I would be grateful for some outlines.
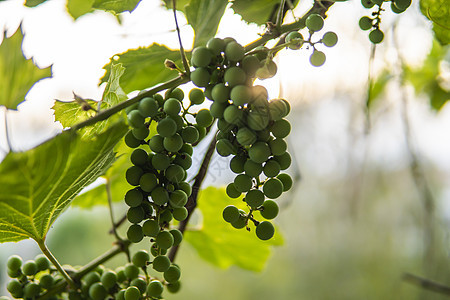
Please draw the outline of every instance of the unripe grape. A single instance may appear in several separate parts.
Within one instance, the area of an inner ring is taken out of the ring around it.
[[[169,209],[165,209],[160,215],[159,220],[159,224],[163,225],[170,223],[173,217],[171,211]]]
[[[244,114],[243,110],[242,110],[237,107],[233,105],[230,105],[224,110],[223,117],[225,120],[227,122],[231,124],[239,125],[243,123],[244,118]]]
[[[156,128],[159,135],[160,135],[163,137],[168,137],[172,136],[176,133],[177,129],[177,125],[175,121],[175,120],[170,117],[166,117],[158,122],[157,128]]]
[[[180,207],[182,208],[175,208],[173,212],[173,218],[178,221],[182,221],[186,219],[188,215],[188,212],[186,208],[184,207]]]
[[[226,222],[232,223],[237,221],[238,220],[240,215],[239,210],[238,208],[232,205],[228,205],[230,206],[225,207],[222,214],[223,218]]]
[[[269,124],[270,119],[268,107],[258,107],[258,108],[253,109],[248,113],[247,118],[247,123],[248,127],[256,131],[260,131],[266,128]],[[268,102],[267,101],[267,106],[268,106]]]
[[[150,219],[151,220],[147,220],[143,223],[142,228],[144,235],[154,237],[159,233],[160,229],[158,222]]]
[[[257,56],[258,55],[248,55],[244,57],[241,62],[241,67],[246,73],[249,77],[254,77],[257,70],[259,69],[260,65],[260,61]]]
[[[248,146],[251,145],[257,141],[257,135],[250,129],[246,127],[243,127],[239,129],[236,135],[236,139],[240,145],[244,146]]]
[[[191,74],[190,76],[192,81],[196,86],[201,87],[206,87],[208,84],[210,80],[210,75],[209,71],[205,68],[200,67],[191,72]]]
[[[128,121],[132,127],[137,128],[144,126],[145,120],[145,118],[140,114],[138,110],[133,110],[129,112],[127,116]]]
[[[24,297],[29,298],[33,298],[39,295],[41,288],[38,283],[32,282],[30,282],[26,284],[24,288]]]
[[[245,174],[246,174],[252,177],[257,177],[262,173],[263,169],[263,167],[261,163],[259,163],[255,162],[250,159],[244,163],[244,168]]]
[[[140,179],[140,186],[143,191],[147,192],[151,192],[157,185],[158,184],[156,176],[152,173],[146,173],[142,175]]]
[[[172,164],[165,170],[165,173],[164,173],[167,179],[172,182],[178,183],[182,181],[184,177],[186,172],[185,171],[182,167],[178,165]]]
[[[278,204],[275,201],[271,200],[265,200],[262,206],[262,210],[260,212],[263,218],[264,217],[266,219],[271,219],[275,218],[278,214],[279,210]]]
[[[115,271],[117,275],[117,280],[120,284],[121,283],[128,279],[127,278],[125,274],[125,268],[124,266],[120,266],[115,269]]]
[[[158,205],[162,205],[166,204],[169,200],[169,195],[166,189],[162,187],[158,186],[160,187],[156,187],[151,193],[151,197],[154,203]]]
[[[181,153],[186,153],[191,156],[192,156],[193,152],[193,147],[189,144],[185,143],[179,151]],[[197,130],[199,129],[196,126]]]
[[[244,165],[246,161],[246,157],[242,156],[234,156],[230,161],[230,168],[232,171],[233,172],[238,174],[244,172]]]
[[[188,96],[191,103],[192,104],[196,105],[200,104],[204,102],[205,96],[202,90],[197,88],[192,88],[194,89],[191,89]]]
[[[135,148],[141,145],[141,140],[137,139],[133,134],[132,131],[129,131],[125,136],[124,140],[126,145],[131,148]]]
[[[133,151],[130,156],[130,161],[135,165],[142,166],[146,164],[148,156],[147,152],[143,149],[139,148]]]
[[[287,152],[285,152],[285,153],[279,156],[274,156],[274,158],[280,165],[281,170],[283,170],[287,169],[290,165],[292,160],[290,154]]]
[[[22,259],[20,256],[16,255],[13,255],[9,257],[7,261],[7,268],[11,270],[16,271],[20,269],[22,265]]]
[[[214,55],[220,55],[225,49],[226,44],[222,39],[218,38],[212,38],[207,42],[206,46],[211,52]]]
[[[152,151],[156,153],[162,152],[165,150],[164,147],[163,143],[164,139],[161,135],[155,135],[150,139],[149,144],[149,146]]]
[[[152,264],[153,268],[154,269],[159,272],[163,272],[167,270],[170,266],[171,263],[168,257],[163,255],[159,255],[155,257]]]
[[[50,289],[52,287],[54,283],[54,279],[52,275],[48,274],[43,274],[39,279],[39,283],[41,286],[42,287],[46,289]]]
[[[264,183],[263,187],[263,191],[265,195],[269,198],[274,199],[279,197],[283,192],[284,187],[283,186],[282,181],[277,178],[270,178]]]
[[[308,16],[305,22],[305,23],[307,27],[310,31],[319,31],[323,28],[324,22],[323,18],[320,15],[316,14],[312,14]]]
[[[100,277],[99,273],[98,273],[95,271],[90,271],[84,278],[83,276],[83,280],[86,286],[88,287],[95,283],[100,281],[101,278]]]
[[[7,269],[7,273],[10,278],[18,278],[22,276],[23,275],[20,269],[19,270],[15,270]]]
[[[169,98],[164,102],[164,106],[163,108],[164,112],[168,114],[169,115],[177,115],[180,113],[181,109],[181,104],[179,100],[174,98]]]
[[[38,271],[38,268],[36,264],[33,260],[29,260],[25,262],[22,267],[22,273],[26,275],[31,276],[35,275]]]
[[[145,97],[147,98],[143,98],[139,103],[138,109],[141,115],[144,116],[153,117],[158,113],[159,107],[158,103],[155,99],[150,97]]]
[[[234,180],[234,186],[238,192],[246,192],[250,190],[253,184],[252,179],[251,177],[245,174],[239,174],[241,175],[237,175]]]
[[[180,182],[178,185],[178,189],[180,189],[184,191],[187,195],[189,197],[192,193],[192,188],[190,184],[186,182]]]
[[[127,182],[131,185],[135,186],[139,185],[139,181],[144,172],[140,167],[136,166],[132,166],[126,170],[126,174],[125,175]]]
[[[166,286],[168,291],[171,293],[176,293],[180,290],[181,286],[181,285],[180,281],[175,281],[177,282],[170,283]]]
[[[391,7],[391,11],[397,14],[399,14],[403,12],[405,11],[403,10],[399,10],[401,9],[397,8],[394,2],[395,1],[392,1],[390,7]]]
[[[272,159],[266,162],[263,169],[264,174],[268,177],[273,177],[277,176],[280,172],[281,169],[279,163],[276,161]]]
[[[242,193],[238,191],[235,186],[234,183],[231,183],[227,185],[226,190],[226,194],[231,198],[238,198],[241,194]]]
[[[364,8],[369,9],[371,8],[376,4],[370,0],[361,0],[361,3]]]
[[[200,47],[196,47],[192,52],[191,63],[196,67],[207,67],[211,61],[212,57],[212,54],[210,50],[205,47],[201,46]]]
[[[219,84],[214,85],[211,92],[212,98],[215,101],[221,103],[227,103],[228,99],[229,101],[230,93],[230,87],[229,87],[222,83],[217,83]]]
[[[269,157],[271,153],[268,144],[264,142],[257,142],[251,146],[248,150],[248,154],[251,160],[257,163],[262,163],[266,161]]]
[[[322,38],[322,42],[325,46],[330,47],[332,47],[336,45],[338,40],[338,37],[336,33],[330,31],[325,33]]]
[[[128,263],[125,265],[124,272],[126,277],[131,280],[132,279],[137,278],[139,274],[139,268],[133,264],[132,263]]]
[[[235,42],[231,42],[227,44],[224,51],[226,56],[228,60],[236,62],[241,60],[244,57],[245,51],[243,46]]]
[[[187,203],[188,197],[186,193],[184,191],[180,190],[176,190],[170,194],[170,198],[169,202],[172,207],[174,208],[178,208],[182,207]]]
[[[135,266],[139,267],[143,267],[147,265],[147,263],[150,259],[150,256],[147,251],[143,250],[139,250],[134,254],[132,258],[132,262]],[[102,276],[103,277],[104,273]]]
[[[163,275],[165,280],[170,283],[175,282],[176,282],[180,279],[181,275],[180,269],[177,267],[173,265],[172,265],[165,271]]]
[[[282,120],[275,121],[272,125],[270,129],[273,135],[278,138],[284,138],[288,136],[291,130],[291,126],[288,120],[284,119],[280,119]]]
[[[125,292],[126,290],[124,289],[120,289],[122,290],[119,290],[115,296],[115,298],[113,299],[118,300],[125,300]],[[137,299],[128,299],[131,300],[137,300],[140,298],[135,298]]]
[[[124,295],[124,299],[127,300],[137,300],[141,299],[141,293],[139,289],[136,287],[134,286],[130,286],[125,290]]]
[[[173,163],[178,165],[182,167],[184,170],[188,170],[191,167],[192,163],[192,159],[190,155],[186,153],[180,153],[182,154],[177,154],[173,162]]]
[[[104,287],[108,290],[115,286],[117,282],[117,273],[111,270],[108,270],[104,272],[103,273],[101,276],[101,282]]]
[[[127,216],[128,221],[132,223],[139,223],[144,219],[145,215],[145,213],[141,206],[137,206],[139,207],[131,207],[128,209]]]
[[[283,190],[284,192],[289,191],[293,184],[292,178],[289,175],[285,173],[280,173],[282,174],[277,175],[277,177],[283,184]]]
[[[273,237],[275,231],[273,225],[268,221],[264,221],[260,223],[259,223],[257,227],[256,228],[256,234],[259,239],[263,240],[267,240]]]
[[[287,143],[281,138],[276,138],[274,139],[269,141],[268,144],[273,155],[278,156],[284,154],[287,150]]]
[[[228,103],[213,102],[210,107],[210,112],[212,117],[217,118],[223,118],[223,115],[226,108],[228,107]]]
[[[198,125],[203,127],[207,127],[211,125],[213,121],[213,117],[211,115],[210,111],[207,109],[202,109],[198,111],[195,117],[196,121]]]
[[[144,140],[148,137],[149,133],[149,129],[145,126],[138,128],[134,128],[132,129],[132,133],[136,139],[140,140]]]
[[[252,98],[252,89],[245,85],[237,85],[231,89],[230,98],[233,102],[234,105],[239,106],[243,106],[247,103],[251,102]]]
[[[277,71],[277,66],[274,61],[270,59],[266,59],[262,61],[261,60],[260,67],[256,72],[255,74],[257,78],[261,79],[265,79],[270,78],[276,75]]]
[[[187,126],[182,130],[181,135],[183,139],[186,143],[192,143],[190,144],[197,142],[199,138],[199,133],[197,129],[193,126]]]
[[[182,242],[183,238],[183,235],[180,230],[176,229],[171,229],[169,232],[171,233],[174,239],[173,247],[178,245]]]
[[[384,0],[370,0],[375,4],[381,6],[383,4]]]
[[[170,152],[176,152],[180,150],[184,143],[182,137],[177,133],[172,136],[164,138],[163,143],[165,149]]]
[[[156,237],[155,241],[158,246],[159,247],[163,249],[168,249],[173,245],[174,239],[171,233],[167,231],[160,231]]]
[[[153,167],[157,170],[165,170],[170,164],[170,159],[168,155],[164,153],[156,153],[152,158],[151,163]]]
[[[238,85],[245,84],[246,80],[246,75],[245,71],[238,67],[231,67],[225,71],[224,77],[224,81],[227,82],[230,87],[233,87]]]
[[[244,199],[247,204],[253,209],[255,209],[262,205],[264,202],[265,196],[264,198],[264,193],[258,189],[249,190]]]
[[[138,288],[141,294],[145,293],[147,285],[147,282],[142,278],[139,277],[134,279],[130,282],[130,286],[133,286]]]
[[[42,271],[47,270],[50,266],[50,262],[47,257],[43,254],[38,254],[34,259],[35,262],[37,266],[38,270],[38,271]]]
[[[325,62],[326,58],[326,56],[323,52],[318,50],[314,50],[310,57],[310,64],[316,67],[322,66]]]
[[[142,231],[142,227],[140,225],[136,224],[133,224],[128,228],[127,233],[127,238],[133,243],[137,243],[141,241],[143,239],[144,235]]]
[[[169,116],[174,120],[177,125],[177,131],[179,131],[183,128],[185,127],[184,119],[181,116],[177,115],[171,115],[173,116]]]
[[[360,18],[359,23],[359,27],[363,30],[368,30],[372,28],[373,24],[373,20],[367,16],[364,16]]]
[[[105,288],[101,283],[97,282],[98,283],[94,283],[89,289],[89,295],[91,299],[96,300],[102,300],[106,298],[107,294],[107,292]]]
[[[146,292],[148,296],[153,297],[160,297],[162,293],[164,288],[161,282],[157,280],[153,280],[148,284]]]
[[[288,103],[286,100],[282,99],[274,99],[269,102],[269,113],[270,119],[275,121],[281,119],[287,115],[289,111]]]
[[[304,40],[302,34],[297,31],[293,31],[288,34],[285,39],[286,43],[290,43],[290,45],[288,47],[291,49],[296,50],[301,48],[304,42]]]
[[[376,44],[381,43],[384,38],[384,34],[381,30],[377,29],[373,29],[369,34],[369,40],[374,44]]]
[[[244,228],[247,224],[247,220],[244,216],[240,214],[238,219],[237,220],[237,221],[231,223],[231,224],[234,228],[239,229]]]
[[[23,295],[23,290],[22,285],[18,280],[14,279],[7,284],[7,289],[11,294],[14,298],[21,298]]]
[[[237,149],[236,148],[229,140],[225,139],[221,139],[217,141],[216,146],[216,150],[218,154],[224,157],[228,156],[231,154],[236,154]]]

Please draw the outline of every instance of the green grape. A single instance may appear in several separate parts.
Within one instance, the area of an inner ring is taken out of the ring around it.
[[[310,64],[316,67],[322,66],[325,62],[326,60],[326,56],[323,52],[318,50],[314,50],[310,57]]]
[[[288,103],[286,100],[282,99],[274,99],[269,102],[269,113],[270,119],[275,121],[278,120],[282,119],[283,117],[287,116],[288,112],[289,112]]]
[[[137,287],[133,286],[130,286],[125,290],[124,295],[124,299],[127,300],[137,300],[141,299],[141,293],[139,289]]]
[[[153,297],[160,297],[162,293],[164,288],[162,283],[160,281],[156,280],[152,280],[148,285],[146,291],[148,296]]]
[[[259,107],[254,109],[253,109],[248,113],[247,118],[247,123],[248,127],[256,131],[260,131],[264,129],[269,125],[270,117],[268,109],[268,107]],[[268,106],[268,102],[266,101],[267,102],[267,106]]]
[[[257,70],[259,69],[260,65],[260,61],[257,56],[258,55],[246,55],[242,60],[240,65],[241,67],[246,73],[249,77],[254,77]]]
[[[271,200],[265,200],[262,206],[262,210],[260,212],[263,218],[264,217],[266,219],[273,219],[278,215],[279,209],[278,205],[275,201]]]
[[[256,142],[257,140],[257,135],[250,129],[246,127],[243,127],[239,129],[236,135],[236,139],[240,145],[244,146],[248,146]]]
[[[264,240],[268,240],[273,237],[275,230],[272,224],[268,221],[264,221],[260,223],[259,223],[256,228],[256,234],[259,239]]]
[[[97,282],[98,283],[94,283],[89,289],[89,295],[91,299],[96,300],[102,300],[106,298],[107,294],[107,292],[105,288],[101,283]]]
[[[185,142],[179,152],[181,153],[185,153],[191,156],[193,155],[193,147],[190,145],[186,143]],[[197,130],[199,129],[196,126]]]
[[[42,271],[46,270],[50,268],[50,262],[47,257],[43,254],[38,254],[34,259],[35,262],[37,266],[38,270],[38,271]]]
[[[223,113],[223,117],[225,121],[231,124],[239,125],[243,123],[244,117],[244,111],[233,105],[231,105],[225,109]]]
[[[169,201],[170,205],[174,208],[178,208],[182,207],[187,203],[188,197],[186,193],[184,191],[180,190],[176,190],[170,194],[170,198]]]
[[[284,188],[282,182],[277,178],[270,178],[264,183],[263,187],[263,191],[265,195],[269,198],[274,199],[279,197],[283,192]]]
[[[125,110],[126,114],[127,114],[133,110],[137,110],[138,108],[138,103],[136,103],[132,104],[132,105],[125,108]]]
[[[273,155],[278,156],[284,154],[287,150],[287,143],[281,138],[276,138],[274,139],[269,141],[268,144]]]
[[[247,224],[247,219],[241,214],[240,214],[238,220],[234,222],[231,222],[231,224],[234,228],[239,229],[244,228]],[[240,210],[241,213],[243,213],[244,212]]]
[[[263,192],[258,189],[254,189],[249,191],[248,192],[244,199],[247,204],[253,209],[255,209],[262,205],[264,202],[265,197]]]
[[[171,164],[165,171],[165,175],[168,180],[172,182],[178,183],[182,181],[183,180],[186,173],[184,169],[180,166],[179,165]]]
[[[255,85],[257,86],[253,86],[252,90],[254,102],[258,102],[262,100],[264,103],[264,107],[267,103],[268,96],[268,92],[266,88],[260,85]]]
[[[173,163],[178,165],[182,167],[184,170],[188,170],[191,166],[192,164],[192,160],[191,156],[186,153],[181,153],[183,154],[177,154],[173,162]]]
[[[167,231],[160,231],[156,237],[155,241],[158,246],[159,247],[163,249],[168,249],[173,245],[174,239],[171,233]]]
[[[164,139],[161,135],[155,135],[150,139],[149,144],[149,146],[152,151],[156,153],[162,152],[165,150],[164,147],[163,143]]]
[[[283,154],[278,156],[274,156],[274,158],[280,165],[281,170],[283,170],[287,169],[290,165],[292,160],[290,154],[287,152],[286,152]]]
[[[157,237],[155,236],[159,233],[160,229],[158,222],[150,219],[151,220],[147,220],[143,223],[142,228],[143,234],[146,236]]]
[[[159,255],[155,257],[152,264],[154,270],[155,270],[159,272],[163,272],[167,270],[170,266],[171,263],[168,257],[163,255]]]
[[[126,174],[125,175],[127,182],[131,185],[135,186],[139,185],[139,181],[144,172],[140,167],[136,166],[132,166],[126,170]]]
[[[180,113],[181,109],[181,104],[179,100],[174,98],[169,98],[164,102],[164,106],[163,108],[164,112],[171,116],[173,115],[177,115]]]
[[[169,232],[171,233],[174,239],[173,247],[178,245],[182,242],[183,236],[183,235],[180,230],[176,229],[171,229]]]
[[[159,224],[164,225],[169,224],[173,217],[172,214],[170,210],[166,209],[160,215],[159,220]]]
[[[137,243],[141,241],[143,239],[144,235],[141,226],[137,224],[133,224],[128,228],[127,233],[127,238],[133,243]]]
[[[16,255],[13,255],[9,257],[7,261],[7,268],[14,271],[20,270],[20,269],[22,265],[22,259],[20,256]]]
[[[111,270],[108,270],[104,272],[103,273],[101,276],[101,282],[104,287],[108,290],[115,286],[117,282],[117,273]]]
[[[305,23],[307,27],[310,31],[319,31],[323,28],[324,22],[323,18],[320,15],[316,14],[312,14],[308,16]]]
[[[206,46],[211,52],[214,55],[220,55],[225,49],[226,44],[222,39],[218,38],[212,38],[207,42]]]
[[[177,133],[172,136],[164,138],[163,143],[165,149],[170,152],[176,152],[180,150],[184,143],[182,137]]]
[[[184,94],[183,90],[177,87],[172,90],[168,89],[165,94],[165,99],[174,98],[180,101],[182,101],[184,98]]]
[[[171,293],[176,293],[180,290],[181,286],[181,285],[180,281],[178,281],[171,283],[167,284],[167,290]]]
[[[139,111],[142,116],[153,117],[157,115],[159,108],[158,102],[153,98],[149,97],[147,97],[142,99],[139,103],[138,108]]]
[[[191,89],[188,96],[191,103],[191,104],[198,105],[203,103],[205,99],[205,96],[202,90],[197,88],[192,88],[194,89]]]
[[[197,142],[199,138],[199,133],[197,129],[193,126],[187,126],[182,130],[181,135],[184,141],[184,142],[188,143],[192,143],[190,144]]]
[[[241,194],[242,193],[238,191],[235,186],[234,183],[231,183],[227,185],[226,190],[226,194],[231,198],[238,198]]]
[[[23,273],[22,275],[20,268],[19,270],[15,270],[7,269],[7,273],[10,278],[18,278],[23,275]]]
[[[123,266],[121,266],[117,268],[116,267],[115,271],[117,275],[117,281],[120,283],[124,282],[127,279],[124,271],[125,269],[125,267]]]
[[[125,277],[131,280],[138,277],[139,273],[140,272],[138,267],[131,263],[127,263],[125,266],[124,271]]]
[[[373,20],[367,16],[364,16],[360,18],[359,23],[359,27],[363,30],[368,30],[372,28],[373,24]]]
[[[271,127],[270,129],[273,135],[278,138],[284,138],[288,136],[291,130],[291,126],[288,120],[284,119],[280,119],[282,120],[275,121]]]
[[[238,67],[231,67],[225,71],[224,77],[224,81],[228,83],[228,86],[233,87],[238,85],[245,84],[246,80],[246,74],[244,70]]]
[[[268,177],[273,177],[277,176],[280,172],[281,168],[279,163],[276,161],[272,159],[269,159],[265,164],[263,170],[264,174]]]
[[[217,123],[218,129],[223,132],[231,132],[231,131],[234,127],[234,125],[229,123],[222,118],[220,118]]]
[[[139,223],[144,219],[145,215],[145,213],[142,207],[140,206],[136,207],[130,207],[127,212],[127,218],[129,222],[134,223]]]
[[[255,162],[250,159],[244,163],[244,168],[245,174],[246,174],[252,177],[257,177],[262,173],[263,169],[263,167],[261,163],[259,163]]]
[[[213,117],[211,115],[210,111],[207,109],[202,109],[198,111],[195,117],[197,124],[202,127],[207,127],[211,125],[213,121]]]
[[[126,145],[131,148],[135,148],[141,145],[141,140],[138,139],[134,136],[132,131],[129,131],[125,136],[124,140]]]
[[[40,286],[46,289],[50,289],[53,285],[54,283],[54,279],[52,275],[48,274],[44,274],[39,278],[39,282]]]
[[[224,220],[227,222],[231,223],[236,222],[239,218],[240,215],[239,210],[238,208],[232,205],[230,205],[226,207],[225,208],[222,215]]]
[[[212,117],[217,118],[222,118],[225,110],[228,106],[228,103],[213,102],[210,107],[210,112]]]
[[[171,115],[173,116],[169,116],[174,120],[177,125],[177,131],[179,131],[183,128],[185,127],[185,123],[183,118],[181,116],[177,115]]]
[[[210,76],[211,76],[208,70],[205,68],[200,67],[191,72],[191,76],[190,77],[193,83],[198,87],[206,87],[208,84],[210,80]]]
[[[7,284],[7,289],[11,294],[14,298],[21,298],[23,295],[23,290],[22,285],[18,280],[14,279]]]
[[[168,155],[164,153],[156,153],[152,158],[151,163],[154,168],[158,170],[165,170],[170,164],[170,159]]]
[[[139,277],[134,279],[130,282],[130,286],[133,286],[138,288],[141,294],[145,293],[147,285],[147,283],[143,278],[139,278]]]
[[[384,34],[381,30],[377,29],[373,29],[369,34],[369,40],[374,44],[376,44],[381,43],[384,38]]]
[[[282,173],[278,175],[277,174],[277,178],[283,183],[283,191],[285,192],[291,189],[291,188],[293,184],[292,178],[287,174],[286,173]]]
[[[114,300],[125,300],[125,292],[126,290],[124,289],[120,289],[122,290],[119,290],[115,296]],[[127,299],[130,300],[139,300],[139,297],[135,299],[134,298],[132,299]]]
[[[146,164],[148,156],[147,152],[143,149],[139,148],[137,149],[136,149],[131,153],[130,158],[131,162],[135,165],[141,166]]]
[[[139,267],[143,267],[147,265],[147,263],[150,259],[150,256],[148,252],[144,250],[139,250],[134,254],[132,258],[132,262],[135,266]]]
[[[252,187],[253,184],[252,179],[251,177],[245,174],[240,174],[236,176],[234,180],[234,186],[238,192],[245,192],[249,191]]]
[[[230,168],[232,171],[233,172],[237,174],[244,172],[244,165],[247,159],[243,156],[234,156],[230,161]]]
[[[27,260],[22,266],[22,273],[26,275],[31,276],[35,275],[38,271],[38,268],[36,264],[33,260]]]
[[[376,4],[370,0],[361,0],[361,3],[363,7],[369,9],[371,8]]]
[[[236,154],[237,153],[237,149],[236,148],[229,140],[225,139],[221,139],[217,141],[216,145],[216,149],[217,153],[221,156],[226,157],[232,154]]]
[[[180,207],[182,208],[175,208],[173,211],[173,218],[178,221],[182,221],[186,219],[188,215],[188,210],[184,207]]]
[[[288,47],[291,49],[296,50],[301,48],[304,42],[304,40],[302,34],[297,31],[293,31],[288,34],[285,39],[286,43],[290,43],[290,45]]]
[[[330,47],[332,47],[336,45],[338,40],[338,37],[336,33],[330,31],[325,33],[322,38],[322,42],[325,46]]]
[[[131,110],[127,115],[128,122],[129,122],[132,127],[136,128],[143,127],[145,122],[145,118],[142,116],[138,110]]]
[[[245,50],[243,46],[235,42],[231,42],[227,44],[224,51],[226,56],[228,60],[236,62],[241,60],[244,56],[245,54]]]
[[[397,14],[403,13],[405,11],[403,10],[399,10],[401,9],[397,8],[394,2],[395,1],[392,1],[390,7],[391,7],[391,11]]]
[[[163,275],[165,280],[170,283],[175,282],[176,282],[180,279],[181,275],[180,269],[177,267],[173,265],[172,265],[165,271]]]
[[[381,6],[383,4],[384,0],[370,0],[375,4]]]
[[[202,46],[200,47],[196,47],[192,52],[191,60],[192,64],[196,67],[207,67],[210,63],[212,58],[212,54],[210,50],[207,48]]]
[[[86,286],[88,287],[95,283],[100,281],[101,278],[100,277],[99,273],[95,272],[97,271],[94,271],[90,272],[84,277],[83,278],[84,281]]]
[[[228,101],[230,97],[230,87],[227,86],[223,83],[219,83],[213,86],[211,93],[212,97],[212,99],[215,101],[221,103],[228,103]]]
[[[245,85],[238,85],[234,87],[233,87],[230,93],[230,98],[233,102],[234,105],[239,106],[243,106],[247,103],[251,102],[252,98],[252,89]]]
[[[142,175],[139,182],[140,184],[141,189],[146,192],[150,192],[158,185],[157,178],[154,173],[146,173]]]
[[[29,298],[33,298],[39,295],[39,294],[41,290],[41,286],[38,284],[34,282],[30,282],[26,284],[23,291],[24,291],[24,297]]]
[[[157,128],[156,128],[159,135],[160,135],[163,137],[168,137],[172,136],[176,133],[177,129],[177,125],[175,121],[170,117],[166,117],[158,122]]]
[[[257,163],[262,163],[266,161],[269,157],[271,153],[268,144],[264,142],[255,142],[248,150],[248,154],[251,160]]]
[[[153,208],[151,204],[150,203],[146,197],[145,202],[142,203],[141,206],[143,209],[146,215],[147,216],[151,216],[153,213]]]
[[[148,137],[149,133],[149,129],[145,126],[138,128],[133,128],[131,132],[132,132],[133,136],[138,140],[144,140]]]
[[[162,187],[156,187],[151,193],[151,197],[154,203],[158,205],[162,205],[166,204],[169,200],[169,195],[166,189]]]
[[[163,106],[164,101],[164,97],[160,94],[154,94],[153,97],[157,102],[160,107]]]
[[[265,79],[270,78],[276,75],[277,71],[277,66],[274,61],[270,59],[266,59],[262,61],[261,60],[260,67],[256,72],[255,74],[257,78],[261,79]]]

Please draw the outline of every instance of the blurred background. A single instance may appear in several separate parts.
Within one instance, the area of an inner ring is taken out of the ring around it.
[[[322,49],[328,57],[325,65],[317,69],[309,64],[310,49],[281,51],[277,57],[278,73],[274,78],[259,82],[267,87],[272,98],[283,97],[290,101],[292,109],[288,118],[293,126],[288,142],[294,160],[289,172],[298,179],[293,190],[281,198],[281,213],[275,221],[284,238],[284,245],[274,248],[263,272],[255,273],[234,267],[224,270],[213,266],[202,260],[188,243],[184,243],[177,259],[182,269],[183,288],[179,294],[165,296],[170,299],[449,299],[436,293],[424,290],[403,280],[404,273],[412,273],[450,286],[450,106],[444,105],[438,112],[431,107],[428,93],[415,93],[413,86],[402,83],[403,67],[418,70],[428,63],[433,45],[433,36],[429,22],[420,14],[417,0],[401,17],[387,10],[382,16],[382,28],[386,34],[384,43],[376,47],[375,56],[371,58],[372,49],[366,33],[358,29],[358,19],[367,13],[357,1],[336,4],[329,10],[324,31],[331,30],[338,34],[340,42],[333,48]],[[71,100],[73,91],[82,97],[100,100],[104,87],[97,84],[104,73],[103,67],[114,54],[156,42],[163,43],[174,49],[178,48],[172,13],[164,9],[159,1],[144,1],[131,13],[123,13],[120,24],[112,15],[102,12],[89,13],[75,21],[65,12],[65,0],[52,0],[32,9],[24,7],[22,1],[9,0],[0,4],[0,26],[11,36],[22,21],[25,34],[24,53],[43,68],[53,64],[53,78],[41,81],[32,89],[18,111],[8,114],[9,134],[14,151],[26,150],[61,131],[61,124],[55,123],[52,108],[54,99]],[[98,207],[88,210],[71,207],[57,221],[49,232],[48,246],[63,264],[82,265],[109,249],[114,238],[105,234],[110,228],[107,207]],[[263,28],[246,24],[228,8],[217,33],[219,37],[234,36],[242,45],[251,42],[264,32]],[[0,245],[0,295],[6,295],[6,258],[12,254],[19,254],[26,260],[34,257],[40,251],[32,240]],[[227,169],[227,159],[215,156],[205,185],[224,186],[233,175]],[[445,60],[437,66],[442,87],[450,88],[450,56],[443,49]],[[378,84],[383,75],[388,79],[367,110],[369,78]],[[187,49],[192,44],[193,32],[180,12],[179,17],[183,42]],[[0,116],[0,146],[3,158],[7,149],[3,110]],[[303,1],[293,13],[299,17],[311,6],[311,1]],[[106,265],[112,267],[124,264],[124,257],[117,257]],[[115,208],[117,216],[125,212],[125,205],[117,204]],[[289,13],[285,22],[292,21]],[[193,87],[185,84],[186,91]]]

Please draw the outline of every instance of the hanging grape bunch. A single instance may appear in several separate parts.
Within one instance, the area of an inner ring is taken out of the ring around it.
[[[403,13],[411,4],[411,0],[393,0],[389,1],[379,0],[361,0],[361,3],[364,8],[369,9],[373,8],[374,6],[378,7],[376,11],[372,12],[372,17],[366,16],[361,17],[359,21],[359,26],[363,31],[371,30],[369,34],[369,39],[373,44],[377,44],[382,42],[384,38],[384,32],[380,29],[381,19],[381,12],[385,9],[382,9],[382,5],[386,2],[391,2],[390,7],[391,11],[397,14]]]

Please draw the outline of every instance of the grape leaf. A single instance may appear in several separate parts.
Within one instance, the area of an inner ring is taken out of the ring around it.
[[[436,38],[442,45],[446,45],[450,43],[450,2],[447,0],[420,0],[420,8],[423,15],[433,22],[433,29]]]
[[[95,10],[93,8],[94,0],[68,0],[67,3],[67,10],[68,12],[75,20],[84,15],[93,11]]]
[[[255,23],[259,25],[263,25],[267,22],[271,22],[275,24],[280,4],[280,0],[234,0],[231,6],[235,13],[241,15],[242,19],[248,23]],[[289,4],[287,0],[286,3],[284,13],[289,9]],[[291,1],[294,8],[297,4],[299,0],[294,0],[296,1]]]
[[[120,63],[126,68],[120,80],[121,86],[126,93],[136,90],[141,90],[176,77],[179,74],[175,71],[172,71],[166,68],[164,64],[165,59],[170,59],[180,66],[181,62],[180,54],[178,50],[171,50],[164,46],[155,43],[148,47],[129,50],[123,53],[115,55],[108,64],[102,68],[106,70],[106,74],[101,78],[101,82],[105,82],[110,76],[111,64]]]
[[[228,2],[227,0],[191,0],[185,7],[185,14],[189,24],[193,27],[195,34],[194,43],[194,47],[201,45],[205,45],[210,38],[214,37],[217,32],[218,27],[221,19],[223,15]]]
[[[189,0],[177,0],[176,3],[176,10],[180,11],[184,13],[185,13],[185,6],[191,1]],[[164,4],[167,9],[172,9],[172,0],[163,0]]]
[[[85,14],[92,12],[96,9],[110,12],[115,15],[127,11],[132,12],[137,6],[140,0],[68,0],[67,5],[67,9],[70,15],[75,19],[79,18]]]
[[[51,77],[52,74],[51,67],[49,67],[42,69],[36,66],[31,57],[30,59],[26,59],[22,51],[22,42],[24,37],[21,25],[11,37],[7,38],[6,31],[4,33],[3,41],[0,45],[0,78],[2,79],[0,82],[0,105],[3,105],[10,109],[17,109],[17,105],[21,102],[25,100],[25,96],[35,83],[42,79]]]
[[[110,106],[115,105],[127,99],[127,95],[125,93],[122,89],[119,83],[121,76],[125,73],[125,68],[120,64],[112,64],[109,78],[102,97],[102,102],[106,103]]]
[[[253,271],[262,271],[271,253],[271,246],[276,245],[280,245],[283,243],[281,235],[277,232],[272,240],[262,241],[257,238],[254,231],[255,227],[251,224],[252,232],[248,232],[244,229],[236,229],[222,219],[222,209],[231,204],[230,198],[226,195],[225,188],[208,187],[200,192],[198,203],[198,208],[201,212],[203,222],[199,230],[185,232],[185,238],[197,251],[200,256],[207,261],[221,268],[227,268],[232,265],[236,265],[242,268]],[[245,207],[241,198],[232,200],[233,204],[241,208]]]
[[[103,133],[89,140],[82,140],[79,134],[70,130],[63,133],[31,150],[20,153],[9,153],[0,165],[0,213],[0,242],[11,242],[31,238],[39,242],[45,240],[47,232],[56,219],[82,189],[91,183],[107,170],[114,160],[115,156],[113,149],[127,131],[128,127],[123,123],[117,123]]]
[[[30,7],[35,7],[47,1],[48,0],[26,0],[25,5],[25,6]]]

